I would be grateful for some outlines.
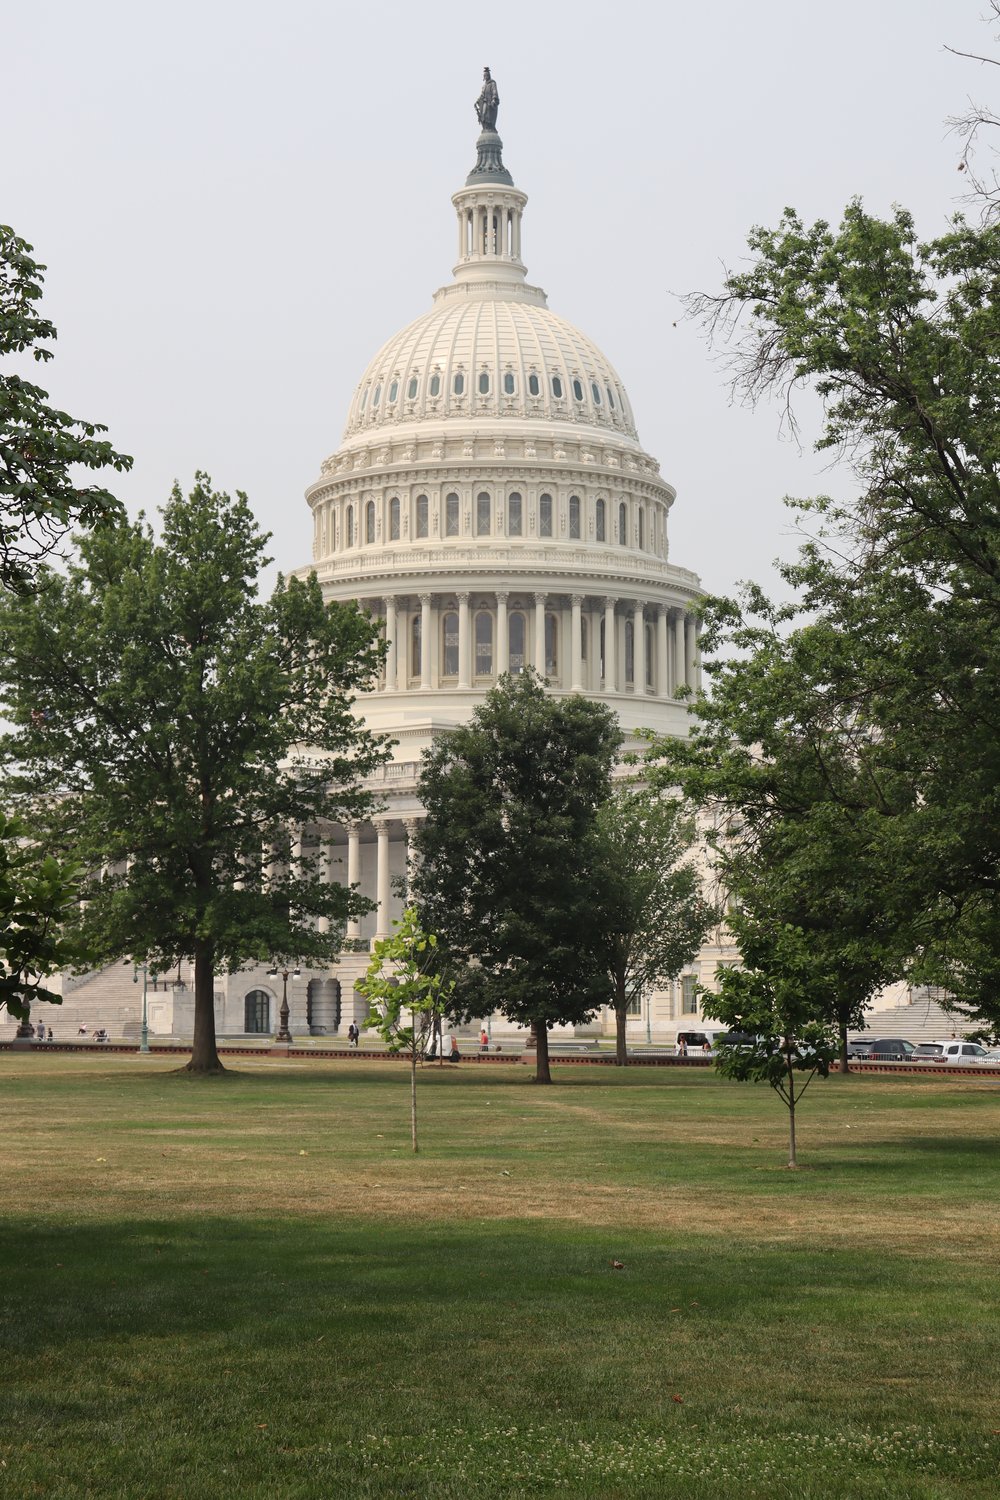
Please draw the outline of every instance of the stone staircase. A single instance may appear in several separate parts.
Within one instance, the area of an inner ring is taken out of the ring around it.
[[[851,1037],[877,1037],[906,1039],[915,1043],[945,1040],[953,1036],[962,1037],[975,1028],[974,1023],[963,1015],[946,1011],[939,1002],[925,991],[911,992],[911,997],[907,1002],[883,1009],[868,1012],[866,1030],[862,1032],[850,1032]]]
[[[142,982],[134,983],[132,964],[113,963],[102,969],[64,980],[58,987],[63,989],[63,1003],[58,1005],[39,1000],[32,1005],[31,1019],[36,1025],[40,1021],[52,1029],[55,1041],[76,1041],[80,1025],[85,1022],[90,1036],[100,1027],[104,1027],[112,1039],[138,1040],[141,1026]],[[0,1035],[12,1034],[17,1025],[3,1011],[0,1015]]]

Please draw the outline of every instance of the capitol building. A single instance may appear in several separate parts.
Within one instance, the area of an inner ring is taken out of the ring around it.
[[[327,878],[355,884],[374,903],[370,915],[350,923],[337,968],[324,974],[303,971],[287,981],[294,1038],[340,1035],[367,1010],[356,990],[372,939],[387,934],[403,903],[411,838],[422,814],[417,785],[421,754],[438,734],[466,720],[501,675],[534,667],[554,694],[585,693],[615,710],[629,746],[638,747],[642,731],[684,736],[688,726],[686,691],[698,687],[697,575],[670,555],[670,516],[676,493],[641,443],[628,393],[616,367],[585,334],[549,307],[546,293],[530,281],[525,261],[527,197],[504,164],[496,126],[497,92],[488,72],[477,107],[481,125],[475,162],[452,199],[455,266],[426,311],[381,345],[356,383],[340,445],[324,460],[306,494],[313,522],[312,558],[299,573],[316,572],[326,599],[356,602],[380,620],[388,647],[382,680],[359,700],[355,712],[393,743],[392,758],[372,781],[382,810],[368,822],[335,830],[324,865]],[[282,981],[261,970],[217,977],[217,1028],[222,1037],[270,1033],[276,1029]],[[697,966],[629,1021],[633,1037],[671,1042],[683,1015],[696,1016],[695,979],[713,975],[717,950],[706,950]],[[58,1032],[85,1010],[116,1034],[134,1032],[135,990],[120,970],[121,1005],[98,1001],[100,977],[68,982]],[[179,983],[149,995],[152,1033],[190,1036],[192,1001],[182,973]],[[585,1030],[613,1035],[613,1011]],[[493,1034],[514,1033],[509,1023],[493,1018]]]

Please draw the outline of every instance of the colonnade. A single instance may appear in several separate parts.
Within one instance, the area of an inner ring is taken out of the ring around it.
[[[683,606],[617,596],[565,595],[539,591],[492,591],[487,594],[466,591],[383,596],[381,606],[387,649],[382,691],[390,692],[447,687],[468,690],[530,665],[555,686],[578,692],[626,693],[669,698],[685,687],[695,691],[700,684],[699,620]]]

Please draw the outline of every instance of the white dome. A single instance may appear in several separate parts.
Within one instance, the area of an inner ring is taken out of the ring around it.
[[[638,440],[632,412],[620,377],[601,351],[577,328],[548,309],[542,293],[533,287],[453,283],[437,293],[433,308],[387,341],[371,361],[355,391],[344,435],[345,441],[402,424],[457,418],[509,421],[521,419],[570,424]]]

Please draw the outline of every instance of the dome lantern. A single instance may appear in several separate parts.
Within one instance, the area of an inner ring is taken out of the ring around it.
[[[458,260],[453,272],[457,284],[485,282],[516,285],[524,282],[526,270],[521,258],[521,218],[528,197],[514,186],[513,178],[502,162],[502,141],[495,128],[499,102],[497,87],[488,67],[484,69],[484,83],[475,107],[482,129],[477,142],[477,160],[464,185],[452,198],[458,217]]]

